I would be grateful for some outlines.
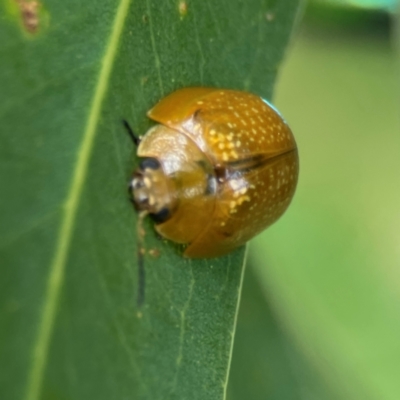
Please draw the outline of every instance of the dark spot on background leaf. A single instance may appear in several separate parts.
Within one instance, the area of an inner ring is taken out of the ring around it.
[[[20,16],[24,27],[27,32],[31,34],[36,34],[40,27],[40,11],[41,5],[38,1],[32,0],[34,1],[26,0],[15,0],[16,3],[20,11]]]

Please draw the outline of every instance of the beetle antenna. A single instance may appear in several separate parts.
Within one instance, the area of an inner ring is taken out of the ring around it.
[[[148,211],[140,211],[138,218],[137,226],[138,250],[137,256],[138,266],[138,286],[137,305],[139,309],[143,305],[145,298],[145,268],[144,263],[145,247],[144,245],[145,231],[143,227],[143,222],[144,218],[148,215]]]
[[[141,139],[136,135],[131,127],[127,121],[123,119],[122,121],[124,126],[127,131],[133,142],[136,147],[139,146]]]

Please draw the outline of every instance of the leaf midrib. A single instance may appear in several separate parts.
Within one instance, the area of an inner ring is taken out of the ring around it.
[[[59,299],[63,281],[68,252],[71,243],[73,230],[77,215],[80,200],[86,177],[102,105],[107,89],[118,46],[131,0],[121,0],[112,25],[110,35],[102,61],[97,84],[95,88],[93,98],[81,144],[78,150],[77,159],[71,182],[63,208],[64,212],[57,239],[54,256],[49,269],[49,276],[41,314],[37,332],[37,336],[33,346],[32,361],[28,376],[25,396],[25,400],[37,400],[40,394],[49,346],[53,329]]]

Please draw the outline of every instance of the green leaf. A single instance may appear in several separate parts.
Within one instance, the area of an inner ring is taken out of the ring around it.
[[[340,398],[333,393],[328,386],[325,378],[300,350],[292,335],[288,334],[282,326],[277,315],[273,312],[273,305],[269,304],[268,300],[251,264],[246,272],[243,286],[242,297],[238,319],[228,390],[229,400],[249,399],[254,400],[321,400],[331,400]]]
[[[367,27],[369,32],[356,35],[351,31],[309,30],[297,43],[282,76],[277,103],[290,123],[298,140],[301,170],[298,190],[291,207],[280,222],[252,242],[250,257],[256,267],[256,274],[277,318],[301,351],[342,399],[395,400],[400,398],[400,313],[399,309],[400,289],[398,276],[399,254],[399,209],[400,199],[399,172],[400,126],[398,116],[398,68],[388,38]],[[307,92],[307,101],[297,101]]]
[[[152,125],[145,112],[163,96],[182,86],[205,85],[249,90],[266,98],[270,97],[278,66],[289,38],[297,7],[297,0],[285,2],[252,0],[246,1],[132,1],[126,0],[91,3],[76,0],[36,2],[4,0],[0,28],[1,45],[0,96],[1,141],[0,146],[1,219],[0,234],[1,267],[0,290],[1,308],[0,359],[2,364],[0,398],[9,400],[64,399],[222,399],[225,395],[243,273],[244,248],[220,259],[195,261],[182,258],[176,246],[155,237],[150,220],[145,225],[147,285],[146,301],[139,313],[136,305],[137,277],[136,215],[127,198],[127,182],[136,164],[135,151],[121,124],[124,117],[140,135]]]

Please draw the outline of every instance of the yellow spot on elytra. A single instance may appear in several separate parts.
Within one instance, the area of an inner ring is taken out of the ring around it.
[[[240,205],[244,202],[248,202],[250,201],[250,197],[246,195],[247,196],[243,196],[238,199],[238,205]]]

